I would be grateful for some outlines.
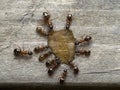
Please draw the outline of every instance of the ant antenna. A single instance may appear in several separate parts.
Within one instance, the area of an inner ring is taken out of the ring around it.
[[[43,8],[51,15],[49,11],[48,11],[46,7]]]
[[[15,44],[20,50],[21,48],[19,45]]]
[[[25,50],[24,43],[23,41],[22,47],[23,51]]]

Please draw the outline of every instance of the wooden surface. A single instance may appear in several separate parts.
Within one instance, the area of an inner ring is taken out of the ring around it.
[[[38,60],[38,55],[34,54],[32,58],[28,59],[19,59],[14,57],[13,51],[18,45],[27,49],[33,50],[35,46],[43,44],[47,45],[47,39],[43,37],[38,35],[35,30],[37,24],[37,20],[42,18],[42,12],[47,10],[44,9],[45,6],[51,14],[51,18],[59,17],[53,20],[54,25],[56,29],[54,30],[59,30],[65,27],[66,16],[68,13],[72,13],[74,17],[74,20],[72,24],[71,29],[73,31],[74,37],[78,39],[85,35],[91,35],[93,39],[91,45],[81,48],[89,49],[92,51],[90,58],[80,57],[76,56],[74,61],[78,66],[80,70],[79,74],[75,77],[71,70],[69,70],[68,77],[66,78],[66,82],[69,83],[79,84],[80,85],[85,83],[88,84],[94,83],[94,84],[98,83],[119,84],[120,80],[120,0],[1,0],[0,3],[0,83],[41,83],[56,84],[58,81],[58,77],[64,68],[68,68],[68,66],[63,64],[61,66],[55,73],[52,78],[47,75],[47,69],[43,61],[41,64]]]

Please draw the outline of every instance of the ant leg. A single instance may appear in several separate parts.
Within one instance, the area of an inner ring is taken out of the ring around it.
[[[23,41],[22,50],[25,51],[24,43]]]

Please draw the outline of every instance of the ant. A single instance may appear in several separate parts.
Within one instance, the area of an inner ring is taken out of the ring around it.
[[[68,14],[67,16],[66,23],[66,29],[69,30],[72,20],[72,16],[73,18],[72,14]]]
[[[34,52],[37,53],[41,52],[49,48],[49,46],[45,45],[47,46],[38,46],[34,48]]]
[[[56,68],[58,68],[61,62],[59,58],[56,58],[50,61],[46,62],[46,66],[49,67],[48,70],[48,74],[51,75],[52,75]]]
[[[86,36],[86,37],[78,41],[78,39],[75,43],[75,45],[79,45],[81,43],[87,43],[91,41],[92,37],[90,36]]]
[[[44,31],[41,27],[37,27],[36,30],[36,32],[44,36],[48,36],[48,33]]]
[[[59,79],[60,80],[60,84],[63,84],[67,75],[67,69],[64,69],[62,74],[61,75]]]
[[[39,61],[42,61],[52,54],[52,51],[50,51],[48,52],[43,54],[39,56]]]
[[[22,50],[19,48],[15,48],[14,51],[14,55],[17,56],[25,56],[27,55],[31,56],[33,54],[32,51]]]
[[[50,19],[50,14],[47,12],[43,12],[44,23],[48,26],[50,30],[53,30],[53,24],[51,20]]]
[[[91,52],[90,50],[77,50],[74,52],[78,55],[81,55],[90,56]]]
[[[74,70],[74,74],[78,74],[79,70],[77,66],[78,65],[73,65],[75,64],[70,61],[68,61],[68,64],[70,67],[71,68]]]
[[[56,57],[54,59],[46,61],[46,66],[49,67],[57,63],[59,65],[61,63],[60,58]]]

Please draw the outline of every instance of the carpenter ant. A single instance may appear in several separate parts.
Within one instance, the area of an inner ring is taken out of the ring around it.
[[[74,70],[74,74],[77,74],[79,71],[78,67],[76,66],[78,65],[73,65],[75,64],[70,61],[68,61],[68,66],[69,64],[70,68]]]
[[[34,48],[34,52],[37,53],[41,52],[49,48],[49,46],[45,45],[47,46],[38,46]]]
[[[56,64],[59,65],[61,63],[60,58],[56,57],[54,59],[46,61],[46,66],[49,67]]]
[[[58,68],[61,62],[60,59],[56,58],[52,60],[46,63],[46,64],[48,67],[48,74],[51,75],[52,75],[56,68]]]
[[[68,14],[67,16],[66,23],[66,29],[69,30],[72,20],[72,14]]]
[[[67,69],[64,69],[62,74],[61,75],[59,79],[61,85],[62,84],[63,84],[66,78],[67,74]]]
[[[53,24],[51,20],[50,19],[50,14],[47,12],[43,12],[44,22],[49,28],[51,30],[53,30]]]
[[[37,27],[36,30],[36,32],[44,36],[48,36],[48,33],[44,31],[41,27]]]
[[[86,36],[86,37],[80,40],[75,42],[75,45],[79,45],[81,43],[89,43],[91,41],[92,37],[90,36]]]
[[[42,61],[52,54],[52,52],[50,51],[48,52],[43,54],[39,56],[39,61]]]
[[[19,48],[15,48],[14,51],[14,55],[17,56],[25,56],[29,55],[30,56],[33,54],[32,51],[22,50]]]
[[[91,52],[90,50],[77,50],[75,51],[76,55],[81,55],[90,56]]]

